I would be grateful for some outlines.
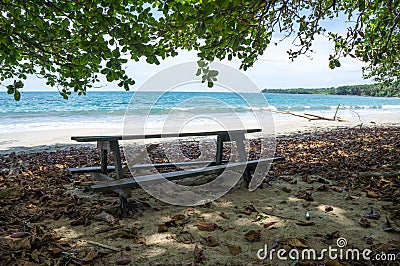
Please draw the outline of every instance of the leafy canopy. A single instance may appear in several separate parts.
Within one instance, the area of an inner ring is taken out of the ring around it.
[[[253,65],[259,56],[266,52],[271,42],[273,33],[279,33],[284,37],[295,36],[294,48],[288,51],[288,56],[292,59],[312,51],[312,43],[317,35],[324,35],[334,43],[335,49],[329,59],[330,68],[340,67],[340,58],[350,56],[366,62],[368,66],[363,69],[365,78],[373,77],[377,80],[388,82],[398,80],[400,47],[399,24],[400,15],[399,0],[323,0],[289,0],[283,1],[265,0],[261,1],[245,0],[165,0],[161,1],[143,0],[92,0],[88,1],[74,0],[69,1],[51,0],[0,0],[0,81],[2,85],[7,84],[7,90],[16,100],[20,100],[20,91],[28,74],[33,74],[46,80],[48,85],[58,87],[61,94],[66,99],[72,90],[81,95],[99,82],[99,75],[104,75],[109,82],[118,81],[118,85],[128,90],[134,83],[133,78],[126,75],[125,64],[129,58],[137,61],[144,57],[148,64],[158,64],[164,58],[177,55],[179,50],[196,50],[200,59],[198,76],[203,72],[203,82],[207,81],[210,87],[215,80],[216,72],[208,69],[207,62],[217,59],[225,59],[232,60],[235,56],[241,60],[241,68],[245,70]],[[322,20],[336,18],[341,14],[345,14],[351,23],[345,35],[327,31],[321,24]]]

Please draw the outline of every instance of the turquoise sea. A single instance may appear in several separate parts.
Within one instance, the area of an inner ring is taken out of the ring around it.
[[[141,92],[134,97],[134,102],[129,105],[134,92],[88,92],[86,96],[73,95],[66,101],[56,92],[22,92],[22,99],[18,102],[14,101],[12,97],[5,92],[0,92],[0,133],[63,128],[95,128],[100,127],[121,126],[128,106],[131,111],[138,115],[151,115],[153,123],[161,123],[164,117],[173,111],[178,111],[185,115],[185,113],[224,113],[228,115],[233,112],[240,113],[243,117],[253,112],[290,110],[301,114],[307,112],[315,114],[333,116],[337,105],[341,103],[340,115],[344,117],[354,115],[366,115],[372,113],[400,113],[400,98],[386,98],[351,96],[321,95],[263,94],[246,94],[245,101],[242,96],[234,93],[216,92],[169,92],[163,95],[161,99],[155,102],[153,92]],[[273,113],[274,120],[286,120],[295,119],[295,117]],[[264,100],[268,100],[268,106]]]

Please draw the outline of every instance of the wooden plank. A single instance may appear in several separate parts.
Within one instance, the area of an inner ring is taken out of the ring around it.
[[[185,137],[204,136],[208,136],[224,134],[234,134],[243,133],[241,134],[261,132],[261,129],[244,129],[242,130],[236,130],[220,131],[198,132],[174,133],[157,134],[135,135],[126,135],[104,136],[74,136],[70,139],[80,142],[84,142],[105,141],[131,140],[138,139],[145,139],[164,138]]]
[[[273,158],[269,158],[258,160],[244,162],[240,162],[222,165],[211,166],[203,168],[199,168],[159,174],[154,174],[119,180],[113,181],[103,184],[97,184],[90,187],[93,191],[101,191],[118,188],[131,188],[137,186],[138,181],[141,182],[148,182],[160,180],[164,178],[171,181],[178,180],[190,177],[198,176],[204,174],[217,174],[222,172],[226,169],[230,170],[240,168],[244,166],[247,167],[254,167],[258,164],[263,163],[270,163],[274,161],[280,160],[284,159],[281,157],[275,157]]]
[[[100,166],[94,166],[96,167],[92,167],[76,168],[69,168],[69,171],[72,173],[85,173],[98,172],[102,172],[102,170]],[[115,166],[107,166],[107,172],[110,172],[115,170]]]
[[[191,162],[170,163],[166,163],[146,164],[137,164],[133,166],[133,169],[138,169],[136,170],[152,168],[175,167],[180,168],[178,167],[190,166],[203,165],[208,164],[209,166],[216,165],[216,161],[192,161],[194,162],[189,161]],[[69,168],[70,173],[85,173],[98,172],[102,172],[100,165],[95,167],[73,168]],[[115,166],[107,166],[107,172],[110,172],[115,170]],[[222,163],[227,163],[228,161],[223,159]],[[124,164],[123,167],[125,167]]]

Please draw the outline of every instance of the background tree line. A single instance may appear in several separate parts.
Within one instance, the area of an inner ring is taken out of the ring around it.
[[[378,84],[351,85],[340,86],[335,88],[334,87],[326,88],[304,88],[282,89],[264,89],[263,92],[266,93],[275,93],[298,94],[321,94],[344,95],[355,95],[364,96],[387,97],[400,97],[400,82],[398,81],[386,85]]]

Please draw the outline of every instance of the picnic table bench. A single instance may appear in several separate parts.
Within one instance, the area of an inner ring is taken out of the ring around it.
[[[185,165],[197,165],[207,163],[207,167],[198,168],[164,173],[161,174],[162,178],[169,180],[178,180],[186,178],[209,174],[218,174],[227,169],[233,169],[245,167],[243,176],[248,185],[251,179],[249,172],[259,164],[264,164],[283,159],[282,157],[278,157],[249,161],[247,159],[247,155],[244,144],[245,134],[261,132],[261,129],[246,129],[242,130],[217,131],[197,132],[190,132],[174,134],[173,133],[161,134],[103,136],[74,136],[70,139],[79,142],[97,142],[97,148],[101,150],[101,165],[96,167],[74,168],[70,168],[71,173],[97,173],[98,180],[107,181],[106,183],[97,184],[90,186],[90,189],[97,192],[102,191],[112,190],[120,195],[121,207],[123,212],[127,203],[127,198],[130,197],[130,189],[138,186],[138,182],[154,181],[160,178],[160,174],[153,174],[140,176],[136,176],[132,178],[123,179],[124,172],[123,168],[128,166],[123,166],[120,152],[119,141],[124,140],[135,140],[150,139],[173,138],[217,136],[215,160],[206,162],[202,161],[174,163],[138,164],[130,166],[134,169],[153,167],[157,168],[162,167],[177,167]],[[239,162],[227,164],[227,161],[223,160],[223,143],[235,140],[239,158]],[[113,154],[114,160],[114,166],[109,166],[107,162],[107,155],[110,150]],[[115,171],[116,180],[106,175],[109,171]]]

